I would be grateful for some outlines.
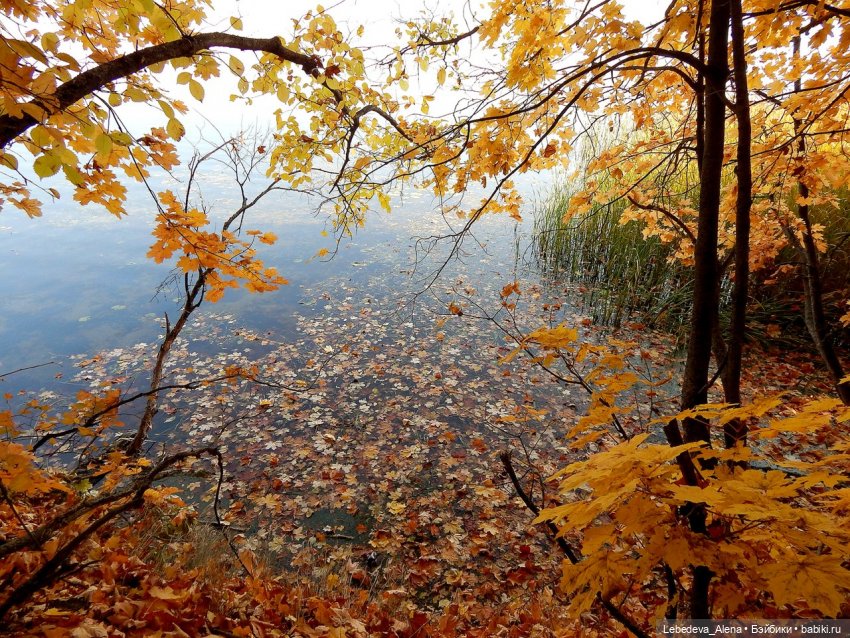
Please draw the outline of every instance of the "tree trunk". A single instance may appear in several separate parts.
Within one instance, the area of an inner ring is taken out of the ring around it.
[[[803,260],[804,314],[805,324],[814,344],[835,384],[839,397],[845,405],[850,405],[850,384],[840,382],[846,375],[839,357],[829,336],[823,301],[823,287],[820,270],[818,252],[812,235],[809,208],[808,204],[798,204],[797,215],[803,221],[805,228],[802,245],[797,247],[798,253]],[[806,198],[809,194],[807,186],[801,181],[798,185],[798,193],[801,198]]]
[[[724,95],[728,72],[728,35],[730,11],[729,0],[716,0],[711,3],[708,33],[708,55],[705,74],[704,117],[704,134],[700,172],[700,189],[698,230],[694,253],[695,265],[695,281],[688,349],[682,385],[681,403],[684,410],[707,402],[709,366],[712,352],[712,332],[717,310],[718,262],[718,234],[721,179],[725,138],[725,110]],[[696,565],[693,570],[693,581],[690,594],[691,617],[698,619],[710,618],[709,589],[712,573],[705,565]],[[703,441],[710,442],[709,424],[704,420],[689,418],[683,422],[685,442]],[[690,505],[700,510],[689,515],[692,531],[704,534],[706,514],[703,505]]]
[[[735,229],[736,233],[733,301],[727,352],[727,359],[722,376],[725,402],[738,405],[741,401],[741,370],[747,306],[749,295],[750,214],[752,201],[751,128],[743,18],[741,0],[731,0],[731,25],[735,90],[735,113],[737,121],[737,164],[736,168],[737,186]],[[724,426],[724,437],[726,448],[733,447],[740,441],[746,441],[746,424],[735,418]]]
[[[725,105],[723,96],[728,74],[727,51],[728,44],[729,0],[718,0],[711,5],[705,84],[705,108],[703,153],[700,182],[698,233],[694,251],[695,269],[695,281],[687,357],[682,386],[681,403],[684,410],[707,402],[708,375],[712,346],[712,327],[717,297],[718,253],[718,232],[721,178],[725,138]],[[707,424],[691,420],[685,424],[684,441],[709,440]]]
[[[803,221],[804,229],[801,247],[798,242],[793,241],[798,253],[803,262],[804,310],[804,320],[814,344],[835,384],[837,392],[844,405],[850,405],[850,384],[840,382],[846,376],[841,362],[829,336],[823,301],[823,291],[818,252],[813,236],[809,205],[805,202],[809,195],[809,189],[801,174],[798,181],[798,196],[804,202],[797,205],[797,216]],[[805,137],[802,133],[803,124],[801,120],[794,118],[795,133],[799,136],[797,144],[797,152],[800,157],[804,156],[806,151]],[[793,42],[795,58],[799,57],[801,43],[799,35]],[[795,81],[795,91],[801,91],[801,82],[799,78]]]

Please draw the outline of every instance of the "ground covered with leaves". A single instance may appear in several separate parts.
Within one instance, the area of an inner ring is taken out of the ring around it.
[[[592,343],[598,336],[576,310],[537,284],[517,283],[521,301],[507,303],[509,290],[488,295],[500,301],[498,315],[480,301],[488,296],[459,279],[442,289],[425,320],[400,312],[388,290],[373,286],[367,296],[343,281],[306,290],[296,338],[283,341],[243,328],[232,315],[204,314],[182,337],[169,361],[168,384],[230,373],[227,381],[190,390],[174,389],[163,399],[151,450],[192,445],[218,446],[226,462],[221,482],[213,464],[200,460],[146,495],[142,518],[130,514],[91,537],[70,571],[12,617],[11,634],[56,636],[169,635],[397,635],[575,635],[608,635],[615,625],[606,617],[565,618],[558,588],[561,554],[551,538],[516,496],[497,455],[508,449],[530,496],[540,505],[554,505],[554,490],[543,481],[565,462],[599,448],[571,449],[565,438],[588,400],[581,391],[560,382],[525,357],[510,358],[519,321],[584,324],[582,338]],[[637,414],[626,426],[633,432],[649,427],[650,418],[676,391],[667,381],[676,356],[669,340],[631,325],[633,341],[622,341],[633,371],[642,375],[646,419]],[[149,346],[142,344],[77,359],[75,382],[94,389],[131,387],[148,369]],[[782,391],[812,383],[804,361],[771,362],[769,384]],[[61,506],[56,495],[33,499],[29,510],[14,514],[3,504],[4,537],[18,532],[21,522],[33,526],[47,509]],[[4,565],[6,583],[37,567],[50,544]],[[98,486],[85,485],[65,500],[91,498]],[[51,393],[40,393],[39,402],[59,401]],[[754,359],[750,373],[766,372]]]

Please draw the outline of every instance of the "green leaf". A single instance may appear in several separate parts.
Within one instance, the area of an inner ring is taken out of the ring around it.
[[[67,180],[72,184],[76,186],[81,186],[84,182],[84,177],[75,166],[64,164],[62,168]]]
[[[35,145],[42,148],[52,146],[53,142],[53,139],[48,130],[43,126],[35,126],[30,133],[30,138]]]
[[[39,177],[44,178],[54,175],[60,168],[61,164],[56,156],[50,153],[45,153],[36,158],[33,164],[33,168],[35,172]]]
[[[111,134],[113,142],[118,144],[122,146],[128,146],[133,143],[133,138],[127,133],[122,131],[118,131]]]

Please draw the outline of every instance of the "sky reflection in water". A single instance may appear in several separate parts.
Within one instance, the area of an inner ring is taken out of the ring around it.
[[[0,215],[0,294],[4,306],[0,318],[0,373],[52,361],[56,364],[5,378],[4,391],[43,388],[68,392],[65,382],[53,378],[59,373],[68,378],[75,370],[68,357],[158,341],[163,313],[178,314],[177,289],[167,282],[171,271],[168,264],[156,264],[144,256],[152,241],[153,214],[148,193],[131,185],[126,217],[120,220],[94,207],[81,208],[68,198],[46,205],[44,218],[30,220],[10,208]],[[423,278],[444,255],[449,244],[442,245],[411,275],[416,260],[415,237],[447,233],[447,224],[435,210],[435,203],[428,193],[409,191],[394,196],[392,214],[374,213],[353,239],[343,239],[333,260],[314,259],[320,248],[334,249],[334,238],[321,236],[322,229],[330,229],[325,215],[314,215],[312,202],[295,193],[273,193],[248,215],[245,227],[275,232],[279,241],[272,247],[261,246],[260,257],[291,282],[276,292],[259,295],[229,290],[221,302],[202,306],[198,319],[208,313],[236,316],[239,326],[258,333],[272,333],[278,341],[294,338],[299,316],[319,318],[324,306],[313,293],[320,288],[330,293],[355,290],[364,297],[380,295],[385,303],[403,308],[423,286]],[[475,241],[466,242],[467,253],[443,274],[438,289],[460,275],[476,288],[494,288],[512,279],[517,255],[514,233],[526,231],[506,218],[479,223]],[[215,219],[223,219],[236,203],[225,174],[206,180],[203,193]],[[405,307],[403,313],[417,315],[416,305]],[[399,326],[404,322],[401,314],[396,318]]]

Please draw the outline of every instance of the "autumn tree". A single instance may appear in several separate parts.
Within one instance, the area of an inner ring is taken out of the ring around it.
[[[585,186],[573,197],[568,215],[579,215],[594,204],[629,201],[625,219],[645,223],[646,233],[678,239],[678,257],[694,269],[694,287],[687,356],[681,383],[681,413],[663,425],[669,451],[626,433],[629,441],[564,470],[561,488],[568,504],[542,512],[538,519],[554,522],[562,535],[583,532],[587,556],[572,548],[562,584],[584,610],[626,587],[619,574],[631,573],[631,582],[644,582],[660,560],[667,575],[671,605],[675,611],[679,583],[688,591],[688,613],[697,618],[733,613],[749,604],[741,591],[770,592],[779,607],[802,598],[828,615],[838,613],[849,581],[840,550],[841,508],[816,508],[828,548],[792,533],[794,515],[777,514],[791,504],[782,497],[833,487],[838,477],[813,474],[814,466],[806,466],[801,475],[743,467],[761,454],[758,446],[747,447],[747,429],[776,402],[718,412],[702,408],[717,377],[721,379],[726,402],[738,407],[742,401],[741,379],[750,271],[770,268],[787,242],[815,253],[816,228],[806,221],[806,206],[813,201],[837,201],[846,171],[831,172],[823,163],[824,155],[806,153],[816,139],[830,140],[816,148],[833,151],[836,165],[843,166],[846,75],[842,51],[849,33],[845,8],[804,2],[770,4],[719,0],[671,3],[657,23],[648,26],[626,18],[617,3],[491,5],[488,15],[470,30],[432,21],[409,24],[409,52],[441,67],[461,91],[476,87],[484,97],[470,98],[468,110],[442,128],[439,144],[429,147],[428,182],[438,193],[461,192],[474,182],[489,187],[483,202],[465,209],[467,225],[450,239],[458,245],[477,220],[489,213],[521,214],[514,176],[569,163],[572,149],[598,125],[641,131],[603,151],[586,167]],[[756,576],[760,560],[747,551],[779,553],[792,536],[798,564],[821,573],[830,593],[820,594],[804,586],[793,592],[778,571],[765,578]],[[588,353],[562,325],[517,337],[521,349],[541,348],[550,354],[534,356],[543,366],[562,361],[569,376]],[[501,60],[498,67],[465,66],[460,58],[446,65],[446,48],[475,37]],[[733,281],[731,328],[724,336],[719,323],[720,280],[726,275]],[[760,490],[778,512],[765,518],[745,492],[766,480],[775,481],[778,491]],[[833,427],[836,403],[815,401],[807,414],[833,409],[809,423],[813,431]],[[657,478],[686,485],[679,500],[670,501],[648,485]],[[681,517],[653,519],[655,507],[636,495],[645,493],[675,506]],[[719,418],[728,452],[712,452],[712,418]],[[599,407],[596,423],[610,423],[615,401],[610,397],[590,405]],[[802,36],[808,41],[809,57],[795,56],[787,44]],[[841,468],[843,443],[837,443],[829,467]],[[572,490],[589,485],[594,497],[577,500]],[[802,181],[776,179],[777,172],[806,177]],[[723,503],[708,496],[712,489],[729,495]],[[745,559],[723,553],[722,546],[744,552]],[[815,259],[805,258],[810,288]],[[744,531],[757,528],[766,535],[757,541]],[[840,426],[826,437],[843,440]],[[803,209],[788,210],[788,200],[796,200]],[[832,371],[838,388],[846,382]],[[600,468],[610,458],[611,473]],[[775,436],[758,429],[757,437]],[[802,428],[801,443],[811,430]]]
[[[242,287],[251,292],[267,292],[287,283],[285,279],[258,259],[255,245],[275,243],[275,235],[242,227],[247,212],[266,195],[281,188],[308,189],[313,181],[330,185],[337,231],[345,234],[361,223],[370,200],[377,195],[385,206],[388,198],[360,176],[363,165],[393,151],[381,147],[387,131],[404,132],[391,114],[398,104],[363,82],[363,54],[348,43],[328,13],[320,9],[296,21],[290,34],[261,38],[239,35],[241,20],[231,17],[227,32],[205,30],[205,4],[193,2],[14,2],[6,3],[0,29],[0,144],[4,178],[0,189],[5,202],[32,217],[41,215],[41,199],[61,197],[59,191],[30,178],[65,177],[78,204],[100,204],[117,217],[123,216],[127,190],[118,174],[144,183],[151,193],[150,207],[157,221],[149,257],[157,262],[175,261],[183,300],[174,317],[165,316],[165,333],[154,357],[148,387],[141,391],[81,392],[66,413],[58,414],[37,402],[1,413],[0,481],[4,519],[13,524],[2,543],[4,597],[0,605],[0,618],[74,567],[70,565],[120,517],[147,504],[168,505],[171,492],[159,492],[159,482],[202,456],[216,460],[219,488],[223,479],[222,456],[215,446],[182,449],[152,458],[146,443],[163,391],[229,383],[238,378],[259,379],[257,370],[225,369],[216,377],[175,384],[163,373],[172,347],[201,302],[215,303],[231,288]],[[175,145],[186,133],[180,119],[189,109],[160,78],[169,67],[178,85],[186,85],[194,101],[205,99],[205,82],[224,73],[233,75],[235,100],[268,93],[279,101],[274,135],[263,140],[248,136],[229,137],[189,159],[185,190],[155,192],[153,172],[174,170],[179,161]],[[229,167],[241,202],[213,227],[210,211],[196,198],[196,178],[212,159]],[[163,124],[148,131],[133,130],[121,115],[123,103],[143,103],[159,109]],[[57,448],[80,457],[76,471],[55,476],[43,464]],[[123,423],[121,413],[136,402],[144,404],[132,436],[116,441],[113,432]],[[35,439],[27,446],[21,421],[33,420]],[[265,186],[257,188],[248,183],[262,170],[270,172]],[[78,482],[97,482],[100,495],[90,498]],[[26,521],[50,512],[35,528]],[[337,169],[327,170],[334,156],[342,157]],[[216,524],[221,525],[216,492]]]
[[[153,166],[168,169],[176,163],[173,144],[186,133],[180,118],[189,108],[157,80],[167,66],[177,72],[176,83],[187,86],[194,100],[204,100],[204,82],[225,73],[234,76],[236,96],[276,95],[281,104],[276,116],[279,132],[269,150],[273,170],[296,186],[316,178],[312,169],[344,150],[349,161],[332,181],[347,203],[340,204],[341,225],[354,224],[365,209],[356,202],[375,196],[374,190],[358,189],[354,136],[357,131],[373,145],[383,133],[369,118],[377,118],[391,128],[399,128],[391,113],[397,106],[390,98],[362,84],[364,54],[349,45],[328,12],[308,13],[286,37],[257,38],[240,35],[241,19],[233,17],[227,32],[204,32],[205,7],[197,2],[95,2],[55,6],[52,2],[10,3],[4,7],[2,64],[9,70],[3,77],[0,122],[0,147],[4,148],[2,165],[14,173],[27,153],[33,157],[32,169],[41,179],[60,173],[74,186],[74,198],[82,204],[99,203],[120,217],[125,193],[115,170],[141,181]],[[161,111],[163,124],[146,133],[129,130],[119,114],[122,103],[144,103]],[[21,173],[4,181],[3,192],[8,202],[32,216],[40,214],[40,202],[30,194],[30,181]],[[305,118],[283,116],[284,108],[300,107]],[[248,52],[252,57],[247,66],[237,54]]]

